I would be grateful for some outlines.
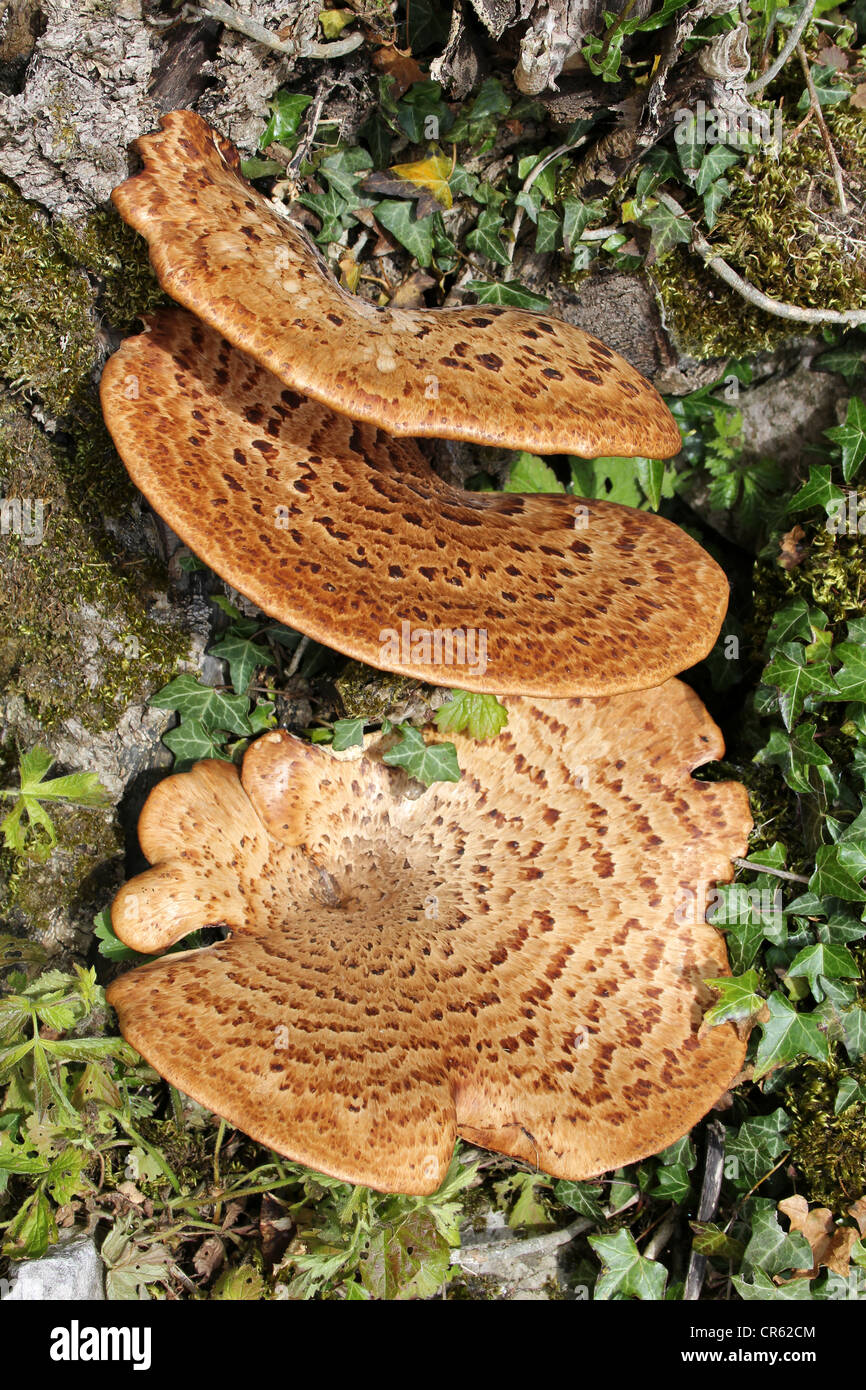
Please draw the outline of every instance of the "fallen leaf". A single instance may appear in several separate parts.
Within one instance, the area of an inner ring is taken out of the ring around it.
[[[850,105],[858,109],[866,109],[866,83],[860,83],[854,90],[850,98]]]
[[[416,185],[406,179],[390,177],[386,172],[375,171],[365,179],[362,186],[365,193],[371,193],[383,198],[396,198],[408,200],[417,200],[417,209],[416,216],[421,219],[439,211],[441,206],[428,189]]]
[[[436,283],[434,279],[424,271],[419,269],[407,278],[396,290],[389,302],[389,307],[402,308],[425,308],[424,292]]]
[[[852,1227],[836,1227],[831,1210],[824,1208],[814,1208],[810,1210],[805,1198],[798,1195],[785,1199],[778,1204],[778,1210],[789,1218],[791,1232],[795,1231],[803,1235],[812,1249],[814,1260],[811,1270],[800,1269],[796,1271],[796,1277],[815,1277],[822,1266],[828,1268],[844,1279],[849,1275],[851,1251],[858,1238],[858,1232]]]
[[[451,159],[445,156],[431,156],[427,159],[391,166],[391,172],[401,179],[417,187],[427,189],[443,207],[451,208],[453,200],[449,180],[453,167]]]
[[[377,49],[372,57],[373,66],[380,72],[391,77],[394,83],[390,95],[394,100],[398,100],[414,83],[426,81],[426,75],[412,56],[401,52],[392,46]]]
[[[809,546],[804,540],[806,531],[799,525],[795,525],[791,530],[783,535],[780,542],[779,564],[789,571],[802,563],[808,554]]]
[[[863,1196],[847,1210],[857,1224],[861,1236],[866,1238],[866,1196]]]
[[[342,285],[352,293],[356,293],[360,280],[361,268],[349,250],[339,259],[339,264]]]
[[[204,1239],[193,1256],[193,1265],[196,1273],[207,1283],[221,1267],[225,1258],[225,1248],[221,1239],[214,1235]]]

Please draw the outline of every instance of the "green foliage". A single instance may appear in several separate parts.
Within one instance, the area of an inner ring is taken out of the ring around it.
[[[459,781],[461,776],[455,746],[450,743],[426,742],[421,733],[411,725],[404,724],[397,727],[401,740],[383,755],[383,761],[389,765],[403,768],[410,776],[427,787],[438,781]]]
[[[43,803],[52,802],[93,808],[106,806],[110,801],[110,796],[95,774],[82,772],[45,779],[54,761],[52,754],[44,747],[38,746],[21,756],[19,764],[19,787],[0,789],[0,796],[15,799],[15,805],[0,824],[6,846],[19,856],[28,853],[41,860],[46,859],[57,842],[57,834],[52,820]]]
[[[476,693],[452,689],[450,700],[439,708],[434,717],[438,729],[442,732],[460,733],[466,731],[470,737],[481,740],[496,737],[508,722],[507,710],[493,695]]]
[[[614,1234],[589,1237],[589,1243],[602,1262],[603,1272],[596,1285],[595,1298],[601,1300],[634,1298],[656,1300],[663,1299],[667,1275],[665,1267],[657,1261],[645,1258],[640,1253],[630,1232],[623,1229]]]

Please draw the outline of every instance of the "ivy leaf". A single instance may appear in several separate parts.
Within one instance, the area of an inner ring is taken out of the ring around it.
[[[849,1057],[853,1061],[857,1061],[866,1054],[866,1010],[858,1006],[842,1012],[839,1021],[842,1040]]]
[[[377,220],[387,230],[414,256],[420,266],[425,268],[431,265],[433,254],[433,215],[420,218],[415,218],[413,204],[407,200],[387,199],[375,205],[374,214]]]
[[[604,1187],[586,1182],[575,1182],[567,1180],[561,1180],[556,1183],[554,1194],[557,1200],[579,1214],[600,1222],[604,1220],[603,1208],[599,1199],[603,1196]]]
[[[259,143],[261,149],[266,150],[270,144],[275,142],[293,149],[295,141],[304,112],[313,103],[313,98],[299,93],[284,91],[278,91],[269,103],[272,114]]]
[[[866,1105],[866,1085],[852,1076],[844,1076],[840,1081],[834,1104],[834,1114],[840,1114],[852,1104]]]
[[[397,105],[397,122],[414,144],[420,144],[429,138],[437,139],[452,127],[455,119],[449,106],[443,99],[441,85],[434,81],[414,82]]]
[[[840,447],[842,454],[842,470],[845,481],[850,482],[856,475],[866,455],[866,402],[859,398],[853,397],[848,401],[846,420],[843,424],[826,430],[825,435]]]
[[[691,229],[688,219],[674,212],[665,205],[660,203],[653,209],[643,214],[639,224],[649,227],[651,234],[651,246],[656,257],[662,256],[677,245],[690,243]]]
[[[209,730],[220,729],[244,736],[251,732],[248,714],[249,702],[246,696],[226,694],[202,683],[191,674],[182,674],[151,697],[149,703],[154,707],[176,711],[184,721],[194,722]],[[167,736],[162,740],[167,743]]]
[[[770,1017],[768,1021],[758,1025],[762,1030],[762,1036],[757,1051],[754,1076],[755,1081],[772,1070],[805,1055],[827,1062],[829,1055],[829,1044],[826,1034],[811,1015],[799,1013],[779,991],[775,991],[767,1001]]]
[[[410,725],[398,726],[402,741],[383,755],[383,760],[387,765],[403,767],[408,774],[428,787],[435,781],[459,781],[462,775],[457,762],[456,747],[450,743],[426,743],[419,731]]]
[[[333,728],[333,741],[332,746],[335,751],[342,751],[351,747],[363,745],[364,731],[366,720],[362,718],[343,719],[335,721]]]
[[[780,1274],[784,1271],[811,1269],[814,1257],[808,1240],[799,1232],[786,1233],[779,1225],[776,1204],[770,1199],[757,1198],[752,1201],[751,1222],[751,1236],[743,1255],[744,1263],[769,1275]]]
[[[534,493],[565,493],[565,486],[560,482],[552,468],[540,458],[525,452],[521,452],[511,467],[509,477],[504,487],[504,492],[521,494]]]
[[[215,758],[225,761],[229,761],[223,747],[225,735],[220,732],[206,727],[196,720],[184,720],[180,725],[164,734],[162,741],[174,754],[178,764],[186,764],[209,758]]]
[[[504,224],[504,218],[489,209],[484,209],[480,214],[477,225],[466,237],[467,246],[471,249],[500,265],[506,266],[510,264],[508,255],[500,240],[500,234]]]
[[[492,282],[488,281],[471,280],[466,283],[464,288],[475,293],[480,304],[503,305],[524,308],[537,311],[543,311],[549,308],[549,300],[530,291],[517,281]]]
[[[449,182],[452,172],[452,161],[446,156],[431,156],[426,159],[392,166],[390,172],[418,187],[427,189],[446,208],[451,208],[453,202],[452,189]]]
[[[713,1026],[726,1022],[751,1018],[760,1013],[766,1001],[760,990],[760,979],[753,969],[739,976],[706,979],[705,983],[720,994],[719,1000],[704,1014],[704,1023]]]
[[[770,650],[784,643],[799,640],[807,641],[811,640],[813,630],[826,628],[827,616],[823,611],[813,608],[802,598],[797,598],[778,609],[774,615],[767,636],[767,646]]]
[[[718,211],[726,198],[730,196],[732,188],[731,182],[722,176],[710,185],[703,197],[704,216],[708,229],[712,230],[716,224]]]
[[[845,495],[842,489],[832,482],[830,465],[811,465],[808,480],[794,495],[788,504],[787,510],[789,514],[803,512],[818,506],[828,509],[832,504],[842,501]]]
[[[536,236],[534,249],[537,254],[553,253],[558,248],[560,240],[561,224],[559,216],[553,211],[549,209],[542,209],[538,215]]]
[[[733,1276],[732,1282],[743,1301],[807,1301],[813,1298],[808,1278],[793,1279],[779,1285],[775,1284],[769,1275],[760,1269],[755,1269],[752,1283],[741,1276]]]
[[[815,742],[816,726],[813,721],[803,721],[789,735],[780,729],[773,729],[766,745],[754,755],[754,762],[761,764],[779,767],[788,786],[798,793],[808,794],[814,790],[809,775],[809,767],[814,766],[830,766],[833,759]]]
[[[509,720],[507,710],[494,695],[473,693],[461,690],[451,690],[451,699],[437,710],[434,716],[435,723],[441,732],[459,733],[466,730],[472,738],[481,740],[498,736]]]
[[[739,1265],[742,1259],[744,1247],[742,1243],[732,1238],[717,1224],[693,1221],[689,1223],[694,1234],[693,1248],[696,1253],[706,1256],[733,1260]]]
[[[231,683],[237,695],[246,696],[252,676],[257,667],[271,665],[271,655],[267,648],[240,635],[229,633],[219,642],[210,648],[209,654],[228,662]]]
[[[343,199],[351,209],[368,202],[359,191],[359,186],[366,175],[372,168],[372,156],[360,146],[342,149],[324,159],[318,167],[318,174],[326,180],[330,189]]]
[[[615,1296],[658,1301],[663,1299],[667,1273],[664,1265],[641,1255],[630,1232],[624,1228],[612,1235],[589,1236],[589,1243],[605,1267],[596,1285],[594,1297],[598,1300],[609,1300]]]
[[[848,640],[837,644],[832,651],[833,660],[841,659],[843,664],[834,674],[839,693],[834,698],[846,701],[866,702],[866,648],[861,641],[852,641]]]
[[[563,239],[565,247],[568,252],[574,251],[584,231],[593,221],[597,221],[599,217],[599,206],[594,203],[588,203],[572,197],[568,197],[563,200]]]
[[[791,1119],[781,1107],[768,1115],[746,1119],[736,1133],[728,1138],[726,1149],[726,1160],[725,1173],[739,1191],[748,1190],[765,1174],[770,1171],[787,1147],[786,1133],[791,1124]]]
[[[803,711],[807,698],[823,695],[833,697],[838,693],[836,683],[831,674],[826,659],[810,665],[807,661],[804,648],[799,643],[783,643],[776,650],[771,661],[765,668],[761,678],[763,683],[778,688],[781,713],[786,727],[789,731]]]
[[[802,977],[807,979],[812,994],[819,1003],[824,999],[824,990],[820,982],[822,977],[826,979],[839,978],[859,978],[859,971],[853,957],[847,947],[839,945],[834,946],[818,943],[801,950],[788,968],[787,975],[792,978]]]
[[[679,1162],[671,1165],[662,1167],[658,1170],[656,1184],[651,1190],[651,1195],[680,1204],[687,1200],[691,1191],[691,1184],[688,1172],[684,1165]]]
[[[698,195],[704,195],[726,169],[739,162],[740,155],[722,144],[712,145],[704,155],[699,168],[695,184],[695,190]]]
[[[833,897],[851,901],[862,901],[866,897],[861,882],[866,872],[866,854],[855,842],[843,841],[835,844],[820,846],[816,853],[816,867],[808,886],[810,891],[821,897]]]
[[[688,1171],[694,1168],[696,1161],[696,1154],[688,1134],[666,1147],[655,1156],[662,1165],[671,1165],[680,1164]]]

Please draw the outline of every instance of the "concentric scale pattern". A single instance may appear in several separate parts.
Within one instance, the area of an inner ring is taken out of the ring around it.
[[[702,920],[706,885],[732,877],[731,858],[744,852],[750,824],[746,793],[739,785],[695,782],[690,770],[723,752],[721,736],[692,690],[674,680],[653,691],[588,701],[507,700],[509,723],[501,737],[487,744],[456,736],[463,779],[407,798],[404,774],[383,764],[376,743],[340,756],[274,731],[250,745],[242,769],[212,761],[158,784],[138,824],[141,844],[154,867],[122,888],[112,911],[117,934],[136,950],[159,951],[197,927],[222,923],[231,933],[225,942],[134,969],[109,987],[125,1036],[171,1082],[278,1152],[339,1178],[391,1191],[430,1192],[441,1183],[457,1134],[567,1178],[586,1178],[657,1151],[687,1132],[724,1091],[742,1065],[744,1048],[731,1025],[701,1031],[706,979],[728,971],[723,939]]]
[[[455,438],[537,452],[668,457],[680,449],[680,432],[660,397],[638,372],[598,340],[559,320],[510,308],[482,307],[424,310],[380,309],[338,287],[309,238],[242,179],[237,150],[194,112],[181,109],[162,117],[162,130],[135,142],[146,168],[114,191],[113,199],[122,216],[149,240],[152,263],[163,287],[174,298],[297,391],[355,419],[368,421],[398,436]]]
[[[717,636],[727,603],[728,585],[722,570],[683,530],[655,515],[613,504],[556,496],[464,492],[440,480],[413,441],[394,438],[299,395],[181,309],[158,314],[147,333],[127,340],[105,367],[101,388],[104,416],[132,479],[160,514],[204,562],[269,614],[331,647],[373,666],[464,689],[545,696],[603,694],[656,685],[706,656]]]

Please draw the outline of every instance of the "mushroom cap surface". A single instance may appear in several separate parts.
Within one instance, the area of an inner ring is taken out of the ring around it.
[[[146,168],[115,189],[112,197],[122,217],[148,239],[152,264],[165,291],[295,390],[355,419],[368,421],[394,435],[451,438],[536,452],[667,457],[681,449],[679,430],[661,398],[637,371],[598,340],[557,319],[507,307],[480,306],[427,310],[380,309],[338,287],[311,239],[242,178],[237,150],[194,112],[180,109],[162,117],[162,129],[135,142]]]
[[[507,730],[489,745],[455,735],[463,776],[459,783],[435,784],[418,800],[405,796],[404,774],[383,764],[374,741],[339,756],[275,730],[249,746],[242,768],[210,760],[157,785],[138,822],[142,848],[154,867],[123,886],[112,909],[119,938],[139,951],[160,951],[197,927],[223,923],[231,935],[214,946],[164,957],[121,976],[108,991],[125,1036],[168,1080],[271,1149],[340,1179],[390,1191],[429,1193],[441,1184],[457,1135],[577,1181],[655,1153],[687,1132],[720,1097],[743,1064],[745,1046],[730,1023],[701,1031],[702,1009],[712,996],[702,981],[728,972],[724,938],[704,921],[704,898],[713,882],[732,878],[731,858],[744,852],[751,821],[743,786],[694,781],[690,770],[723,752],[721,736],[696,695],[680,681],[646,694],[541,703],[509,698]]]
[[[470,690],[550,696],[608,693],[657,685],[704,657],[715,642],[728,601],[728,580],[712,558],[679,527],[651,513],[610,503],[563,496],[465,492],[438,478],[414,441],[396,439],[299,395],[183,310],[157,314],[148,332],[126,340],[104,369],[101,390],[104,417],[135,486],[200,558],[268,614],[337,650],[381,669]]]

